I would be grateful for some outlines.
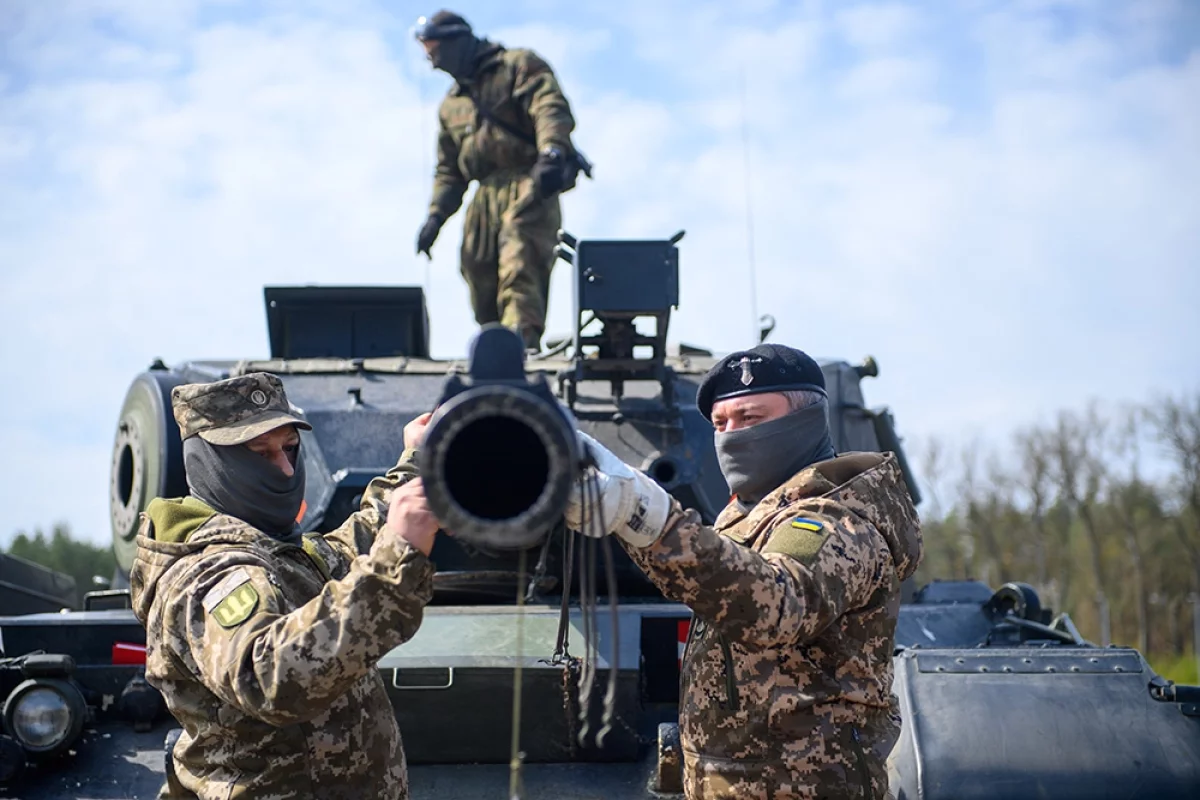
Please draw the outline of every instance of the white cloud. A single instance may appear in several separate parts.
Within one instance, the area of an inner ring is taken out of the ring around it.
[[[878,356],[883,373],[867,387],[869,402],[892,404],[907,436],[992,434],[1095,395],[1140,399],[1153,390],[1200,386],[1194,257],[1200,249],[1199,57],[1196,36],[1180,45],[1179,7],[1164,2],[1132,11],[1075,9],[1071,26],[1040,8],[981,5],[943,14],[909,5],[665,3],[608,5],[583,17],[548,6],[493,26],[495,7],[464,8],[479,31],[515,47],[531,46],[550,59],[576,109],[579,143],[597,164],[597,177],[563,199],[565,226],[580,237],[666,236],[683,227],[681,296],[672,338],[727,351],[751,343],[757,310],[779,320],[774,337],[828,357]],[[447,223],[429,264],[413,254],[413,240],[429,199],[435,107],[447,83],[429,69],[397,14],[365,2],[208,6],[203,26],[193,5],[116,2],[22,6],[18,27],[0,27],[0,282],[0,357],[23,390],[0,393],[0,478],[6,487],[0,535],[63,518],[102,541],[107,517],[108,448],[125,387],[152,360],[265,354],[262,285],[308,283],[425,284],[429,297],[435,355],[461,355],[474,326],[457,266],[461,215]],[[560,262],[553,278],[549,331],[570,327],[570,267]],[[751,189],[757,298],[748,289],[746,183]]]
[[[898,3],[873,4],[853,6],[835,14],[835,25],[848,42],[865,50],[879,50],[895,44],[906,42],[919,28],[921,21],[919,12],[911,6]]]

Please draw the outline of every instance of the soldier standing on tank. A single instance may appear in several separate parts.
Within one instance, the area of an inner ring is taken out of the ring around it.
[[[428,559],[439,525],[427,506],[414,455],[430,415],[417,418],[404,429],[405,450],[396,466],[367,486],[359,509],[332,533],[300,535],[297,531],[305,490],[305,472],[298,430],[312,427],[293,413],[277,376],[255,373],[216,382],[178,386],[172,392],[173,413],[181,431],[189,495],[181,499],[153,499],[143,515],[130,580],[134,611],[147,630],[146,680],[159,689],[183,732],[172,750],[172,770],[159,797],[408,798],[407,766],[398,727],[376,665],[381,657],[416,634],[432,592],[433,563]]]
[[[720,466],[734,496],[711,528],[702,524],[695,510],[685,510],[649,477],[629,467],[589,437],[581,434],[596,460],[601,502],[588,509],[577,487],[566,514],[569,527],[593,535],[616,534],[631,557],[667,597],[689,605],[694,617],[682,664],[680,722],[685,795],[690,800],[789,800],[793,798],[884,798],[888,788],[886,761],[900,730],[898,701],[891,692],[893,652],[902,581],[914,573],[923,552],[919,523],[894,453],[835,453],[828,428],[824,375],[815,361],[797,349],[767,344],[723,358],[702,380],[696,397],[700,411],[713,423]]]
[[[470,181],[478,181],[478,188],[466,212],[460,255],[460,269],[468,287],[475,318],[480,325],[498,321],[520,333],[527,349],[538,351],[544,329],[557,234],[561,226],[560,193],[572,187],[580,167],[570,137],[575,125],[570,107],[550,66],[530,49],[511,49],[475,36],[464,17],[442,10],[429,19],[419,18],[415,33],[434,68],[448,73],[456,81],[440,105],[436,171],[428,216],[418,232],[416,251],[431,258],[430,250],[443,224],[458,210]]]

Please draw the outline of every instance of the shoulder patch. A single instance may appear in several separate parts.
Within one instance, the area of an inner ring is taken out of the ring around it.
[[[762,551],[764,553],[779,553],[795,558],[807,566],[811,565],[829,537],[824,524],[810,518],[796,517],[786,525],[778,525],[771,533]]]
[[[211,613],[215,607],[241,585],[250,581],[250,573],[243,567],[238,567],[208,591],[202,600],[202,604],[206,612]]]
[[[248,582],[242,584],[215,606],[211,613],[222,627],[229,628],[236,626],[247,620],[257,607],[259,599],[259,594],[252,584]]]

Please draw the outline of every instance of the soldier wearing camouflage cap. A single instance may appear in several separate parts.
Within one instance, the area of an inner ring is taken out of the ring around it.
[[[444,10],[418,21],[414,33],[434,68],[449,74],[455,81],[440,105],[435,174],[428,214],[417,235],[416,252],[427,256],[445,222],[458,211],[470,182],[479,183],[466,213],[460,253],[460,270],[468,286],[474,315],[480,325],[498,321],[520,333],[528,350],[539,350],[546,317],[551,273],[561,221],[560,193],[570,189],[580,168],[587,170],[570,138],[576,124],[569,103],[549,64],[532,50],[509,48],[476,36],[468,22],[458,14]]]
[[[426,503],[414,455],[430,415],[417,418],[404,429],[405,450],[396,466],[367,486],[359,509],[330,534],[300,534],[296,521],[302,516],[305,474],[299,431],[312,428],[288,402],[280,379],[264,372],[209,383],[178,386],[172,392],[173,411],[182,437],[189,496],[152,500],[143,514],[130,581],[134,612],[147,630],[146,679],[159,690],[183,731],[171,753],[172,768],[159,797],[354,798],[408,798],[407,766],[397,724],[390,705],[376,665],[382,656],[415,635],[432,592],[433,566],[428,557],[439,526]]]
[[[716,451],[733,496],[712,527],[703,525],[696,510],[686,510],[649,477],[629,467],[588,436],[582,435],[595,460],[602,501],[597,508],[586,505],[577,487],[566,516],[568,525],[589,535],[615,534],[631,557],[666,596],[691,606],[693,621],[682,663],[680,721],[685,796],[690,800],[772,800],[887,797],[886,759],[900,731],[898,700],[891,692],[893,652],[902,581],[914,573],[923,552],[919,521],[893,453],[834,453],[828,428],[825,383],[820,366],[802,351],[767,343],[723,358],[703,379],[697,393],[698,408],[714,425]]]

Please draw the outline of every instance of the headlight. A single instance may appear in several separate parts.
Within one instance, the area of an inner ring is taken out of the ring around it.
[[[66,681],[43,678],[35,678],[23,682],[14,689],[5,702],[3,712],[3,719],[6,730],[30,753],[37,755],[54,755],[67,749],[80,735],[86,714],[86,704],[78,689]]]

